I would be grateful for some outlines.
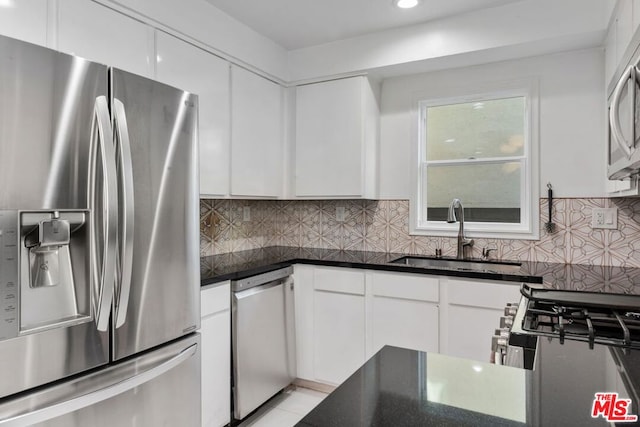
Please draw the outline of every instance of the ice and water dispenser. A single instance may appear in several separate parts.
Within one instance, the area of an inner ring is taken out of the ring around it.
[[[6,339],[51,328],[68,326],[91,320],[91,281],[89,263],[90,240],[89,211],[81,210],[46,210],[32,211],[2,210],[0,214],[0,247],[2,251],[0,262],[0,339]]]

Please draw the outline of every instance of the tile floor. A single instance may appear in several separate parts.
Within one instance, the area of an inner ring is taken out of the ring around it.
[[[298,422],[328,395],[314,390],[298,387],[294,389],[286,390],[268,402],[253,415],[241,423],[239,427],[288,427],[293,426]]]

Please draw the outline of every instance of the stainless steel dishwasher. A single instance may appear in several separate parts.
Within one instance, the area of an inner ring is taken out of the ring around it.
[[[233,417],[237,420],[241,420],[281,390],[289,385],[296,377],[293,290],[292,266],[231,282],[232,296],[232,387]]]

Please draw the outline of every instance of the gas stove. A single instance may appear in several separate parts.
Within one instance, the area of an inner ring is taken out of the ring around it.
[[[510,345],[528,348],[535,347],[535,338],[541,336],[556,338],[562,343],[566,340],[585,341],[592,349],[596,343],[619,347],[640,349],[640,295],[620,294],[546,289],[539,285],[525,284],[521,288],[522,297],[515,316],[509,340]]]

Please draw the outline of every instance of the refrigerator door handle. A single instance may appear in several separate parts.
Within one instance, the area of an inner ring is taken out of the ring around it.
[[[0,427],[8,427],[27,426],[46,421],[81,409],[98,403],[133,389],[146,383],[151,381],[178,366],[196,354],[198,344],[196,343],[186,348],[172,358],[157,365],[141,373],[93,392],[85,394],[66,400],[55,402],[45,407],[40,408],[5,419],[0,421]]]
[[[110,124],[110,118],[107,100],[105,96],[98,96],[95,101],[91,135],[89,175],[88,180],[88,202],[91,213],[91,243],[90,254],[92,278],[96,290],[93,294],[94,302],[95,319],[98,331],[107,331],[109,326],[109,318],[113,297],[116,262],[116,252],[118,219],[117,212],[118,195],[113,136]],[[102,173],[98,177],[98,157],[100,157],[100,165]],[[104,242],[100,248],[98,241],[99,237]],[[101,218],[101,224],[96,223],[97,217]]]
[[[134,219],[135,208],[134,203],[134,193],[132,160],[130,142],[125,109],[124,105],[119,99],[113,98],[113,105],[117,162],[121,188],[119,204],[120,210],[120,242],[119,249],[120,271],[119,285],[116,290],[115,321],[116,328],[121,327],[125,322],[128,306],[132,274],[133,259]]]

